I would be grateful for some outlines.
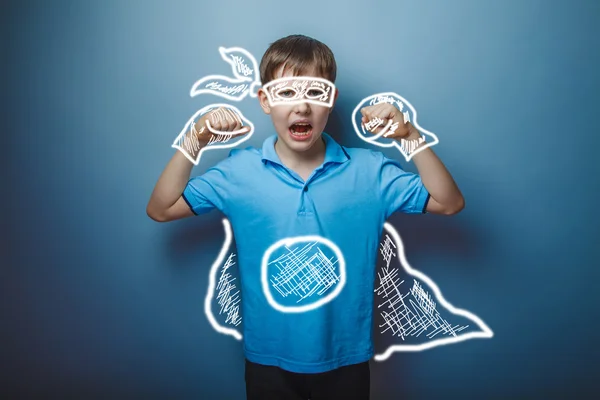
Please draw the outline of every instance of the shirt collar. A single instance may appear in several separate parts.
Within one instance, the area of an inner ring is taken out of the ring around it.
[[[334,163],[343,163],[351,159],[350,157],[343,147],[336,142],[331,136],[324,132],[323,131],[322,137],[325,141],[326,148],[325,151],[325,156],[323,164],[324,165],[331,162]],[[278,164],[283,165],[275,150],[275,143],[277,139],[277,135],[276,134],[269,137],[264,141],[262,149],[262,161],[264,162],[267,160]]]

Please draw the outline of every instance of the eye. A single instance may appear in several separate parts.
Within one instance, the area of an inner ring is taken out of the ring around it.
[[[312,99],[315,98],[319,97],[325,94],[325,91],[319,88],[311,88],[306,94],[307,97]]]
[[[292,98],[297,95],[297,93],[294,89],[288,88],[284,88],[279,90],[274,94],[278,97],[281,98]]]

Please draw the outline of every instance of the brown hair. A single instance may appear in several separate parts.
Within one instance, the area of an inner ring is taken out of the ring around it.
[[[271,44],[263,56],[260,65],[260,78],[263,85],[274,79],[274,76],[277,69],[284,65],[286,69],[290,69],[295,74],[302,75],[309,69],[314,66],[321,76],[335,83],[336,75],[336,64],[334,56],[330,48],[318,40],[302,35],[291,35],[280,39]]]

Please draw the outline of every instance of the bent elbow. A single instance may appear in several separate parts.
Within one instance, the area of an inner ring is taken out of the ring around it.
[[[465,206],[465,201],[463,197],[461,196],[459,200],[452,207],[448,207],[445,214],[448,215],[453,215],[457,214],[463,210]]]
[[[158,213],[154,210],[151,207],[147,206],[146,211],[147,216],[153,220],[157,222],[166,222],[166,219],[165,219],[163,214],[159,213]]]

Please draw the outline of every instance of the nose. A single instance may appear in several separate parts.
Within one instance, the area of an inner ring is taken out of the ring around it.
[[[294,108],[294,111],[299,114],[309,114],[311,110],[310,108],[310,104],[307,102],[303,101],[296,104]]]

